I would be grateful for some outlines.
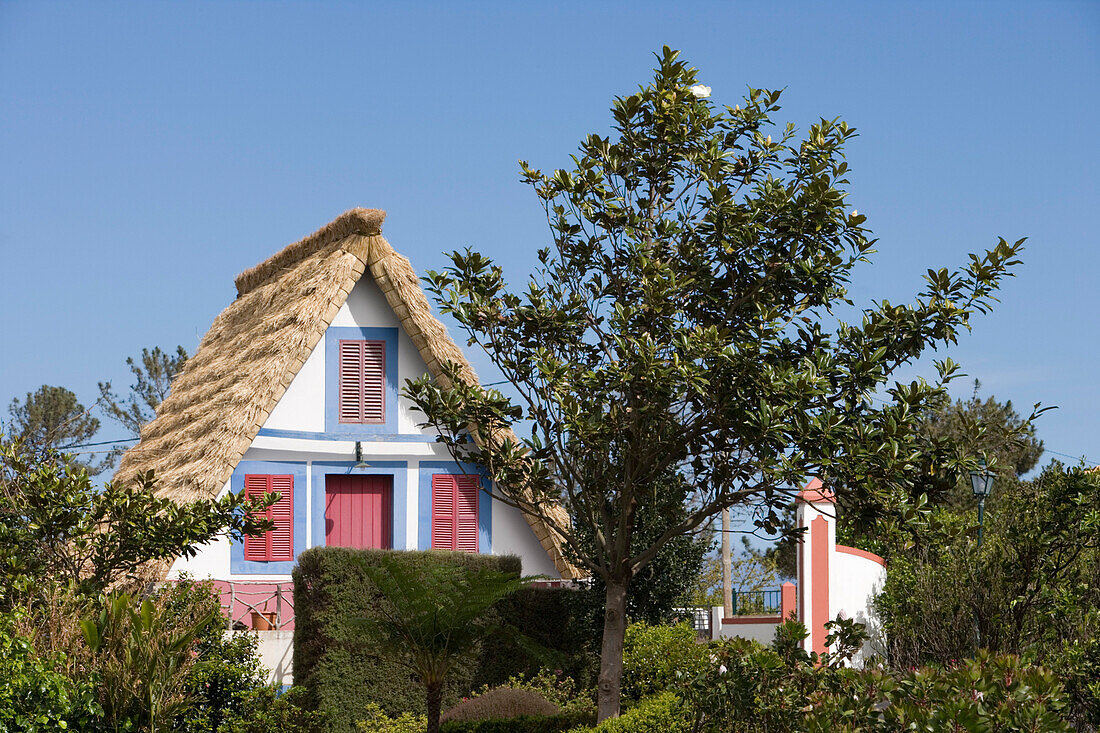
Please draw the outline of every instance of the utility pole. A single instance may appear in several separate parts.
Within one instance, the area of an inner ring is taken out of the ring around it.
[[[723,608],[724,618],[732,618],[734,611],[731,572],[731,549],[730,540],[731,528],[730,511],[726,507],[722,512],[721,561]]]

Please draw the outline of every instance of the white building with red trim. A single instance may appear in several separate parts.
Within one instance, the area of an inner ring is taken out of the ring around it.
[[[886,563],[880,556],[860,549],[836,544],[836,501],[832,492],[824,488],[821,481],[815,478],[798,494],[797,525],[803,532],[797,555],[797,585],[787,582],[780,588],[779,614],[722,617],[721,608],[714,609],[713,636],[739,636],[767,643],[773,639],[776,626],[784,619],[794,616],[804,624],[809,634],[803,645],[806,651],[827,652],[825,624],[839,616],[865,624],[873,635],[855,661],[873,653],[882,654],[876,648],[878,627],[873,608],[873,597],[882,591],[886,578]]]

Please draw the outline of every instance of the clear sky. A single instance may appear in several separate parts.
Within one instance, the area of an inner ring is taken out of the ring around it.
[[[470,245],[499,260],[516,282],[531,269],[535,250],[549,241],[536,197],[518,181],[518,158],[544,169],[565,165],[585,133],[607,129],[610,101],[649,79],[653,52],[665,44],[682,49],[720,103],[736,103],[746,86],[786,88],[780,120],[805,125],[819,117],[842,117],[861,132],[849,148],[851,198],[881,242],[874,264],[857,273],[856,299],[908,300],[918,291],[926,268],[965,264],[967,252],[994,245],[997,236],[1030,238],[1024,266],[1003,291],[1003,303],[950,353],[992,393],[1027,410],[1034,401],[1060,406],[1038,424],[1049,449],[1100,462],[1100,433],[1096,275],[1100,267],[1100,126],[1100,2],[745,3],[322,3],[0,3],[0,407],[44,383],[68,386],[89,404],[101,379],[129,385],[124,359],[147,346],[194,348],[216,314],[233,299],[233,276],[356,205],[387,209],[386,238],[421,271],[445,265],[443,252]],[[102,438],[122,436],[122,428],[107,424]]]

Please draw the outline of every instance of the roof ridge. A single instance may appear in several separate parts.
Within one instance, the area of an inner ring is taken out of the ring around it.
[[[312,234],[288,245],[269,258],[239,274],[235,279],[238,297],[251,291],[282,271],[328,245],[335,243],[353,234],[372,235],[380,235],[386,214],[385,210],[358,207],[347,211]]]

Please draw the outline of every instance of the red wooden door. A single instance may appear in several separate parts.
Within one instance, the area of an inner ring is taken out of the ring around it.
[[[392,501],[392,476],[327,475],[325,479],[326,501],[325,507],[326,545],[359,548],[391,549]]]

